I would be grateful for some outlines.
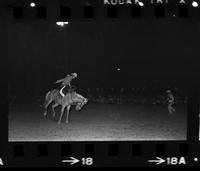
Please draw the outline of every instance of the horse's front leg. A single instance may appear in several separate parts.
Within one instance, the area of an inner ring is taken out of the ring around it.
[[[62,120],[63,114],[64,114],[65,106],[62,106],[61,111],[60,117],[58,121],[58,124],[60,124]]]
[[[69,121],[69,114],[71,105],[67,106],[67,112],[66,123],[70,122]]]

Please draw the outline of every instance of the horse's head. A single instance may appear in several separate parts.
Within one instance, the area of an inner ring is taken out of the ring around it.
[[[84,105],[88,102],[88,99],[86,98],[84,98],[84,103],[83,101]]]
[[[76,107],[74,108],[78,111],[81,110],[84,105],[88,102],[88,99],[86,98],[82,98],[82,101],[77,103]]]

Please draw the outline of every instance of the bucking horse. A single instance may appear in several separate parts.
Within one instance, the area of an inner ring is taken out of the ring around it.
[[[44,109],[45,107],[44,116],[47,116],[47,109],[49,105],[53,102],[54,102],[52,106],[53,113],[53,117],[54,119],[56,114],[55,110],[55,106],[56,107],[60,105],[62,106],[61,109],[61,113],[58,122],[58,124],[60,124],[62,120],[65,109],[66,108],[67,108],[67,112],[66,123],[70,122],[69,121],[69,115],[70,109],[72,105],[75,105],[75,109],[78,111],[80,111],[84,105],[88,102],[88,99],[79,94],[74,91],[70,91],[65,94],[64,97],[60,95],[59,91],[58,89],[54,89],[52,90],[47,92],[45,98]]]

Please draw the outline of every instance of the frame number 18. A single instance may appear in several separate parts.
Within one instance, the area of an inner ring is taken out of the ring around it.
[[[93,158],[89,157],[88,158],[84,158],[80,159],[82,160],[82,165],[92,165],[93,163]]]

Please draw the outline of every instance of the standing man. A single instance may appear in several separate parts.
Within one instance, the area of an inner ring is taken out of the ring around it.
[[[68,91],[71,87],[71,81],[76,78],[77,78],[77,73],[73,73],[70,75],[71,74],[66,74],[68,75],[64,78],[56,81],[55,83],[61,83],[61,87],[62,87],[59,92],[60,92],[61,96],[63,97],[66,95],[63,93],[63,89],[67,86],[68,86]]]
[[[173,101],[175,101],[174,98],[173,94],[172,94],[171,90],[167,90],[166,93],[167,93],[167,97],[166,102],[167,100],[169,114],[173,114],[175,112],[175,108],[174,110],[173,106],[175,102]]]

